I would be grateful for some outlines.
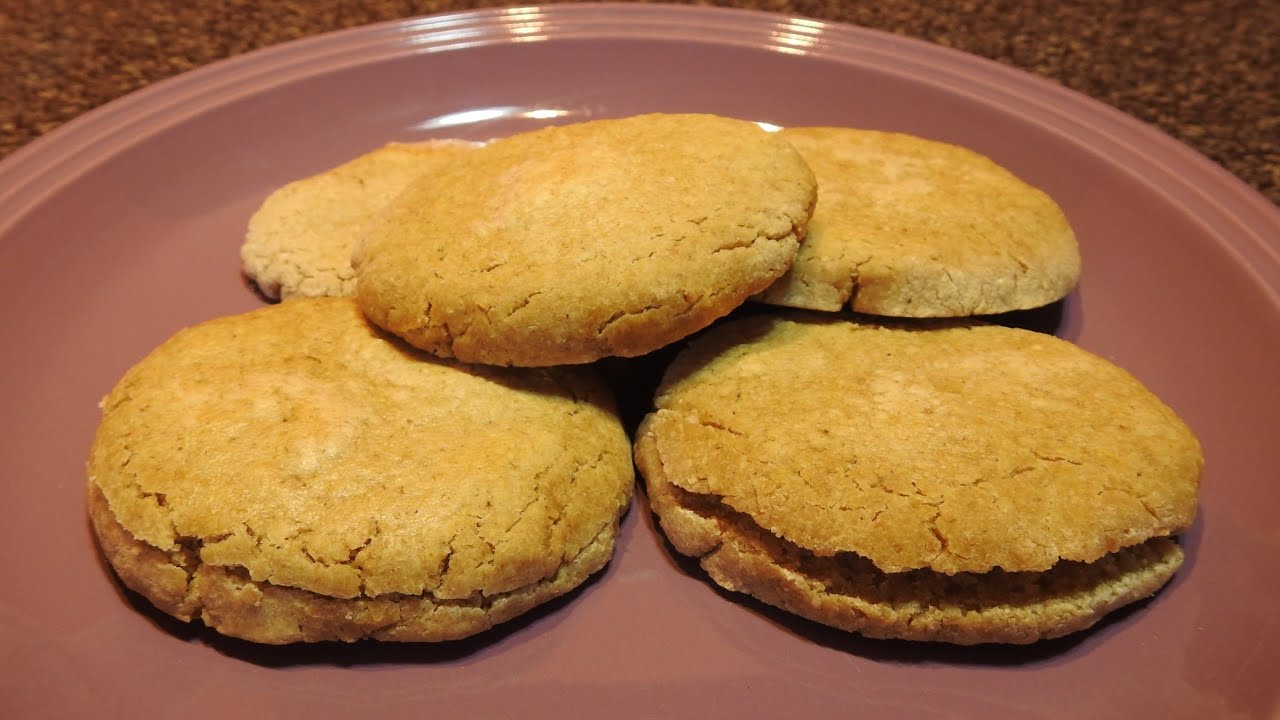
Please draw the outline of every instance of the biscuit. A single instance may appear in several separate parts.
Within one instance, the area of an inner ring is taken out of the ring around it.
[[[181,331],[128,372],[103,402],[103,415],[88,461],[88,511],[104,554],[124,584],[180,620],[198,619],[221,633],[262,643],[361,639],[436,641],[473,635],[572,589],[606,564],[634,481],[629,444],[605,387],[587,368],[513,369],[469,367],[416,352],[368,325],[351,298],[298,299]]]
[[[1195,517],[1202,456],[1197,440],[1176,415],[1129,374],[1106,361],[1051,336],[999,326],[947,324],[926,328],[887,327],[794,314],[783,318],[762,316],[724,324],[694,342],[673,364],[637,434],[636,459],[662,527],[677,551],[697,558],[715,581],[816,621],[873,636],[965,643],[1029,642],[1086,628],[1112,609],[1154,592],[1173,575],[1183,556],[1171,536],[1189,527]]]
[[[359,303],[371,321],[430,353],[476,363],[531,366],[584,363],[608,356],[638,356],[669,344],[710,324],[783,275],[794,257],[816,195],[812,173],[789,143],[751,123],[706,115],[649,115],[547,128],[491,142],[402,194],[354,257]]]
[[[982,155],[965,148],[902,134],[842,128],[787,128],[778,133],[793,144],[814,170],[821,188],[806,239],[790,271],[757,299],[769,304],[832,311],[847,305],[857,312],[896,317],[955,317],[1000,313],[1043,306],[1064,297],[1076,286],[1080,273],[1080,256],[1074,233],[1061,209],[1046,195]]]
[[[391,143],[317,175],[294,181],[273,192],[251,217],[241,251],[242,269],[268,299],[286,299],[297,297],[348,296],[354,294],[355,274],[349,258],[365,225],[414,179],[433,176],[439,169],[480,144],[456,140],[437,140],[414,143]]]

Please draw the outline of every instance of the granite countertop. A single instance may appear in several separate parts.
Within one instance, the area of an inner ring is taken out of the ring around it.
[[[834,0],[719,0],[697,3],[757,9],[854,24],[927,40],[982,56],[1041,75],[1107,103],[1157,127],[1218,162],[1273,201],[1280,204],[1280,2],[1273,0],[1006,0],[998,3],[973,0],[879,0],[875,3]],[[437,12],[518,3],[477,0],[219,0],[197,4],[171,0],[0,0],[0,158],[90,109],[153,82],[231,55],[305,36],[366,23]]]

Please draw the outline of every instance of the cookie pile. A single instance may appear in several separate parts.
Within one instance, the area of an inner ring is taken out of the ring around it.
[[[104,552],[123,582],[166,612],[248,640],[275,643],[335,639],[444,640],[476,633],[575,587],[607,562],[633,482],[632,452],[661,526],[676,551],[697,558],[715,583],[819,622],[872,636],[965,643],[1030,642],[1087,628],[1106,613],[1160,589],[1183,561],[1174,536],[1192,524],[1202,461],[1196,438],[1170,410],[1124,370],[1052,336],[985,323],[974,316],[1045,306],[1072,291],[1081,270],[1074,234],[1054,201],[975,152],[904,135],[838,128],[763,130],[753,123],[705,115],[652,115],[547,128],[478,145],[449,142],[395,144],[275,192],[252,219],[241,254],[245,271],[277,305],[183,330],[131,370],[109,396],[89,461],[89,512]],[[665,348],[678,351],[632,440],[597,366],[607,358],[641,356]]]

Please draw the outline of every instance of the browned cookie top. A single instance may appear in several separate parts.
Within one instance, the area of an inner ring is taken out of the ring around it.
[[[805,241],[790,271],[760,297],[766,303],[821,310],[837,310],[846,304],[859,312],[898,317],[953,317],[999,313],[1041,306],[1062,298],[1074,288],[1080,273],[1080,258],[1075,236],[1062,211],[1051,198],[982,155],[965,148],[903,134],[844,128],[789,128],[780,132],[808,161],[819,181],[819,196]]]
[[[708,325],[780,276],[792,262],[814,201],[815,184],[811,171],[789,143],[751,123],[706,115],[651,115],[548,128],[492,142],[400,196],[382,226],[371,231],[355,258],[360,305],[372,321],[435,355],[488,364],[528,366],[583,363],[607,356],[634,356],[657,349]]]
[[[672,366],[639,433],[648,450],[640,463],[660,463],[663,477],[682,490],[714,499],[816,556],[856,553],[887,573],[925,568],[944,573],[1047,570],[1061,560],[1089,562],[1117,549],[1186,529],[1195,516],[1202,457],[1197,440],[1172,411],[1123,369],[1052,336],[997,326],[960,326],[906,329],[797,316],[753,318],[724,325],[694,343]]]
[[[181,331],[129,371],[103,402],[103,417],[87,463],[91,492],[100,491],[116,521],[135,539],[167,553],[196,552],[199,564],[245,573],[249,580],[340,598],[427,594],[439,601],[502,593],[547,579],[602,533],[611,533],[633,486],[629,445],[606,388],[584,368],[510,369],[467,367],[410,350],[368,325],[351,299],[296,299],[246,314],[218,319]]]

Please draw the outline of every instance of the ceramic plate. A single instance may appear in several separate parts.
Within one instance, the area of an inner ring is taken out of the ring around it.
[[[997,64],[904,38],[808,20],[704,8],[604,5],[527,8],[438,16],[361,28],[259,51],[166,81],[88,114],[0,162],[0,358],[0,559],[0,697],[10,716],[423,716],[724,716],[1014,717],[1276,717],[1280,660],[1280,536],[1277,450],[1280,428],[1280,212],[1225,171],[1160,133],[1094,101]],[[966,648],[869,640],[836,632],[713,588],[695,565],[672,558],[640,497],[626,519],[616,558],[594,582],[528,616],[470,640],[438,645],[375,644],[258,647],[169,620],[119,588],[95,551],[83,509],[83,463],[99,414],[97,403],[128,367],[180,327],[261,305],[239,274],[237,252],[248,217],[270,190],[393,139],[488,138],[537,126],[651,111],[706,111],[780,125],[849,125],[909,132],[976,148],[1055,196],[1076,227],[1084,258],[1083,283],[1053,314],[1057,333],[1128,368],[1177,410],[1200,436],[1207,456],[1201,517],[1184,539],[1189,560],[1165,591],[1082,634],[1031,646]]]

